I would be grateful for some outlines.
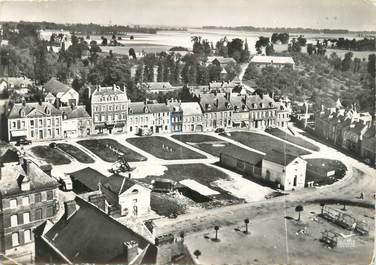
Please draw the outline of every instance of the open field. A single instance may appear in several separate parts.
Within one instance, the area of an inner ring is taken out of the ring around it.
[[[61,151],[54,149],[48,146],[35,146],[30,149],[33,154],[39,158],[44,160],[48,163],[55,165],[60,165],[67,164],[71,163],[71,160],[66,157]]]
[[[265,131],[272,135],[287,141],[303,147],[314,151],[318,151],[320,150],[318,147],[311,143],[299,137],[294,136],[287,133],[278,128],[272,128],[270,129],[265,130]]]
[[[347,169],[345,165],[341,162],[337,160],[323,159],[306,159],[307,163],[306,183],[314,180],[315,185],[326,185],[331,184],[344,177],[346,173]],[[331,176],[327,176],[327,173],[334,170],[335,174]]]
[[[145,161],[146,159],[145,157],[130,149],[120,144],[116,141],[112,139],[104,138],[106,139],[99,139],[81,140],[77,142],[95,154],[103,160],[107,162],[116,162],[119,156],[124,155],[128,162],[132,162],[141,161]]]
[[[168,160],[193,159],[205,159],[205,156],[191,150],[178,144],[167,139],[163,137],[157,136],[153,136],[149,137],[129,138],[128,137],[127,142],[149,153],[158,158]]]
[[[57,143],[57,147],[64,152],[70,155],[75,158],[78,162],[85,163],[94,163],[95,161],[89,156],[78,148],[72,145],[63,143]]]
[[[208,153],[214,156],[219,157],[222,152],[234,151],[244,153],[245,156],[249,151],[242,148],[238,146],[233,144],[208,135],[198,134],[180,134],[171,136],[175,139],[181,141],[192,146]]]
[[[224,136],[239,142],[245,145],[258,150],[262,152],[269,153],[273,152],[286,153],[296,156],[306,155],[311,153],[299,148],[268,136],[256,133],[250,132],[245,132],[237,131],[235,132],[231,132],[229,136],[224,135]]]

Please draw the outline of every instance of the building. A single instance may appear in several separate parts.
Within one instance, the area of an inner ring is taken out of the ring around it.
[[[249,109],[246,104],[247,95],[234,94],[230,94],[230,101],[234,109],[233,111],[232,122],[232,126],[235,128],[247,128],[249,125]]]
[[[152,130],[153,126],[153,113],[151,113],[147,103],[145,102],[132,102],[129,104],[128,113],[127,128],[127,132],[133,134],[138,134],[140,129],[148,129]]]
[[[168,105],[164,103],[149,103],[148,106],[153,116],[152,120],[153,124],[151,130],[154,133],[170,132],[171,128],[171,122],[170,124],[171,118],[171,111]]]
[[[278,56],[266,56],[256,55],[254,56],[253,56],[250,62],[250,63],[255,65],[256,67],[261,68],[268,66],[272,66],[274,67],[281,68],[285,67],[285,66],[294,68],[295,64],[295,63],[292,57]]]
[[[280,102],[275,102],[276,108],[276,115],[275,126],[282,128],[287,128],[290,121],[291,109],[290,105],[288,103]]]
[[[182,88],[182,86],[173,86],[168,82],[146,82],[148,83],[143,83],[138,86],[146,90],[147,93],[154,93],[154,94],[171,92],[174,91],[178,90]]]
[[[7,117],[8,135],[8,139],[10,142],[19,140],[21,138],[26,138],[33,141],[37,141],[61,139],[63,137],[62,130],[62,112],[48,102],[30,103],[23,102],[14,104],[8,113]]]
[[[56,79],[55,78],[51,78],[48,82],[44,84],[43,88],[45,93],[51,93],[55,98],[55,106],[59,107],[62,106],[70,106],[74,105],[74,106],[78,105],[79,99],[79,93],[71,87],[67,85],[62,83]]]
[[[232,127],[232,119],[233,107],[229,100],[230,94],[218,93],[207,93],[205,94],[199,94],[198,98],[199,102],[203,115],[203,120],[204,130],[207,131],[215,130],[217,128],[221,128]]]
[[[226,58],[222,56],[208,56],[206,65],[213,64],[214,64],[223,68],[230,64],[236,64],[236,60],[231,57],[226,57]]]
[[[372,167],[376,167],[376,138],[375,127],[373,126],[365,133],[361,142],[361,147],[360,152],[361,150],[361,156],[368,164],[374,166]]]
[[[288,154],[283,154],[276,151],[268,154],[257,153],[249,150],[235,151],[229,150],[220,154],[220,163],[224,166],[237,171],[246,175],[260,180],[271,186],[285,190],[292,190],[304,188],[305,184],[306,168],[306,161],[299,157]]]
[[[78,106],[74,106],[60,107],[60,111],[62,112],[62,130],[64,138],[70,138],[83,137],[92,134],[92,121],[91,117],[87,112],[84,105],[80,105]]]
[[[127,178],[117,174],[116,174],[104,179],[100,182],[99,189],[104,196],[106,201],[106,209],[107,213],[115,217],[141,217],[150,213],[150,202],[151,190],[133,180],[134,179]]]
[[[114,85],[113,87],[97,87],[91,96],[91,115],[93,122],[95,131],[101,133],[106,132],[111,133],[114,129],[118,132],[125,132],[126,128],[128,109],[130,101],[129,101],[127,96],[125,86],[123,92],[119,86]]]
[[[29,92],[29,88],[33,85],[33,81],[25,76],[21,76],[23,77],[0,77],[0,94],[3,94],[11,90],[21,95],[25,95]]]
[[[354,122],[344,128],[342,132],[342,148],[349,150],[356,153],[356,154],[360,154],[361,144],[364,135],[369,128],[370,127],[366,124],[360,121],[356,122]]]
[[[105,180],[107,177],[95,170],[90,167],[87,167],[82,169],[68,174],[72,181],[73,187],[73,192],[77,194],[87,193],[89,192],[98,191],[99,189],[99,183]]]
[[[14,151],[8,150],[1,159],[0,190],[0,196],[1,200],[0,207],[0,252],[10,256],[14,255],[19,256],[32,254],[34,239],[33,232],[35,228],[45,221],[56,216],[58,207],[57,200],[57,193],[58,183],[41,170],[38,166],[29,160],[18,156]]]
[[[168,100],[167,105],[169,106],[170,110],[170,124],[171,132],[182,132],[183,120],[183,111],[181,107],[181,102],[175,99],[170,99],[172,100]]]
[[[182,102],[181,104],[181,108],[183,112],[183,124],[182,131],[185,132],[202,132],[203,130],[203,116],[200,105],[196,102]]]
[[[287,153],[279,153],[275,151],[275,152],[267,154],[262,161],[262,176],[265,181],[277,183],[277,185],[280,185],[283,190],[293,190],[300,189],[305,187],[305,182],[307,162],[300,157],[294,156]]]
[[[111,217],[94,205],[78,197],[73,201],[65,202],[65,213],[57,223],[45,222],[36,229],[35,236],[36,261],[39,263],[66,263],[70,264],[85,263],[90,263],[107,264],[111,263],[135,265],[148,264],[177,264],[178,262],[182,264],[191,264],[195,263],[181,240],[179,241],[171,235],[167,235],[156,238],[154,243]]]
[[[260,95],[254,94],[256,95],[245,95],[245,103],[249,110],[249,128],[259,128],[264,129],[270,127],[276,126],[277,112],[277,105],[272,97],[266,94]]]

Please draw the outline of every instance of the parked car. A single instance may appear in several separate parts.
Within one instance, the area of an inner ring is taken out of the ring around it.
[[[16,146],[24,145],[28,145],[32,143],[31,140],[28,140],[24,138],[21,139],[20,139],[16,142]]]
[[[151,136],[153,134],[151,130],[148,128],[139,128],[138,135],[141,136]]]
[[[225,129],[223,128],[218,128],[213,132],[218,133],[224,133],[225,131]]]
[[[53,142],[49,144],[49,147],[55,149],[57,146],[55,142]]]

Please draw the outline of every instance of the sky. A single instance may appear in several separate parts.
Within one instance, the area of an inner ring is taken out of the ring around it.
[[[218,26],[233,26],[282,27],[327,28],[357,30],[376,30],[376,0],[0,0],[0,21],[46,21],[60,23],[90,23],[132,25],[158,25],[194,27],[207,25]]]

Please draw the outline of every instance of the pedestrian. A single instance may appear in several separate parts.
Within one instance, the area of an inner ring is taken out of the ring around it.
[[[364,193],[362,191],[360,194],[360,199],[363,200],[364,198]]]

